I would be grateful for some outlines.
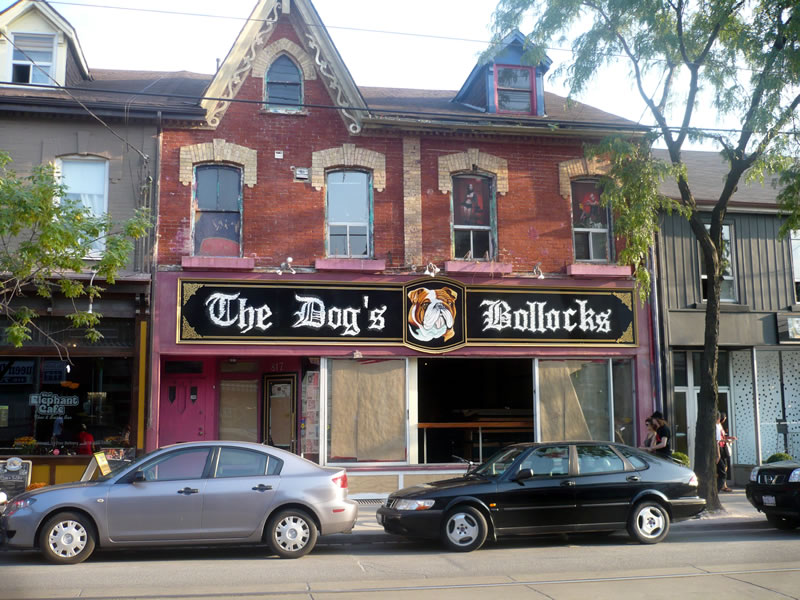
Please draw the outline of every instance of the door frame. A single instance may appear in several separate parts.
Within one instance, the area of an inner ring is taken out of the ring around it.
[[[262,378],[262,438],[265,443],[269,444],[271,440],[269,435],[270,429],[270,401],[269,396],[270,384],[275,383],[287,383],[290,385],[291,423],[291,439],[289,451],[296,454],[298,440],[297,431],[297,409],[298,387],[298,376],[296,372],[285,372],[283,373],[272,373],[264,374]]]

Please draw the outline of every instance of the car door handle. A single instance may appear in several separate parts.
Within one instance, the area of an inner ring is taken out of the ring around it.
[[[272,489],[272,485],[259,484],[259,485],[252,488],[252,490],[262,492],[267,491]]]
[[[568,487],[572,487],[576,485],[576,482],[573,480],[566,480],[561,483],[561,486]]]
[[[633,482],[636,482],[640,480],[639,476],[633,475],[626,477],[627,481]]]
[[[177,493],[180,494],[189,495],[194,494],[199,492],[199,490],[195,488],[192,488],[186,487],[181,490],[178,490]]]

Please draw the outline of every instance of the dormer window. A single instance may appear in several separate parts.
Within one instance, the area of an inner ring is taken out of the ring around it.
[[[495,65],[495,100],[498,113],[506,112],[530,114],[536,112],[535,85],[534,87],[535,75],[533,67],[527,67],[504,65]]]
[[[54,36],[50,35],[26,34],[14,34],[13,39],[12,70],[11,83],[26,84],[30,83],[48,85],[52,83],[51,77],[53,76]]]

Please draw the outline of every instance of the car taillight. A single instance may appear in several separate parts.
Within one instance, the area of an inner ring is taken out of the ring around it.
[[[347,474],[343,473],[332,478],[333,483],[339,487],[343,489],[348,489],[348,483]]]
[[[696,487],[698,486],[698,480],[697,475],[693,473],[689,480],[688,485]]]

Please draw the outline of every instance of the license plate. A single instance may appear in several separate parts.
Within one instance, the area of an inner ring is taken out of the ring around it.
[[[774,496],[768,495],[764,495],[762,498],[763,504],[766,506],[776,506],[776,501]]]

